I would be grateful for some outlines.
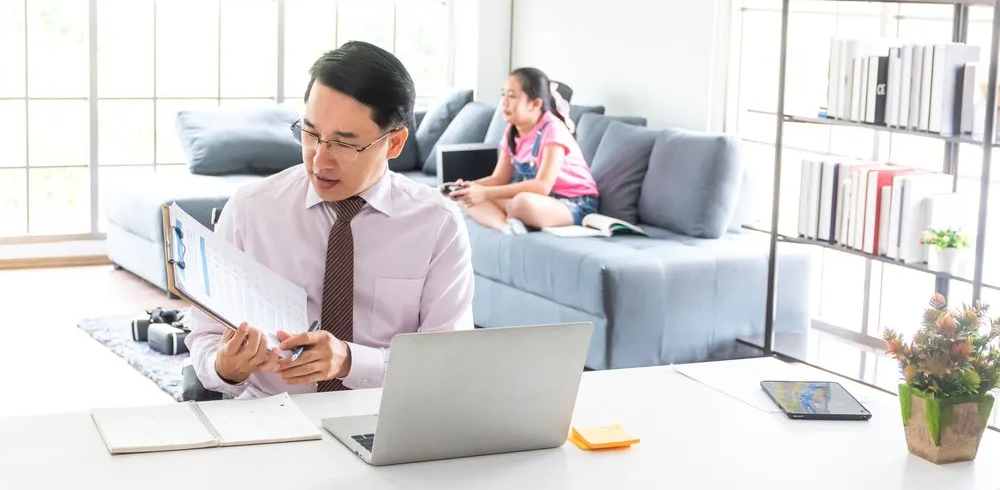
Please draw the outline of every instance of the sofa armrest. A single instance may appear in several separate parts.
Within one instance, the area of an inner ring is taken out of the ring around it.
[[[437,145],[437,174],[439,183],[453,182],[459,179],[468,181],[483,178],[492,174],[497,164],[498,158],[498,151],[495,145],[484,143],[472,143],[468,144]]]

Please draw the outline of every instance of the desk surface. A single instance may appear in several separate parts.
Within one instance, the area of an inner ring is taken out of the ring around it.
[[[326,433],[321,441],[116,456],[110,457],[88,412],[0,419],[0,488],[191,489],[195,488],[386,489],[604,489],[611,488],[724,489],[739,488],[798,489],[1000,489],[1000,433],[986,431],[976,462],[936,466],[907,453],[896,397],[847,381],[842,382],[875,414],[869,422],[795,421],[738,399],[754,391],[725,394],[680,374],[672,366],[585,373],[573,421],[579,424],[619,423],[641,438],[641,443],[623,452],[587,453],[568,443],[557,449],[375,468],[368,466]],[[316,424],[323,417],[372,413],[377,409],[380,389],[296,396],[296,403]],[[789,375],[802,375],[799,367],[785,365],[771,358],[725,362],[742,378],[755,371],[765,376],[786,368]]]

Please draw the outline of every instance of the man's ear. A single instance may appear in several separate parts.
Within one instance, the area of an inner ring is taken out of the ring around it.
[[[408,128],[404,126],[404,127],[393,133],[389,137],[389,146],[387,156],[390,159],[397,158],[401,153],[408,138]]]

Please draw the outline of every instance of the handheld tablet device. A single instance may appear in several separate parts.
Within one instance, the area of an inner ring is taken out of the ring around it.
[[[785,413],[789,418],[798,419],[827,420],[867,420],[871,418],[871,413],[837,382],[817,381],[761,381],[761,387],[767,394]]]

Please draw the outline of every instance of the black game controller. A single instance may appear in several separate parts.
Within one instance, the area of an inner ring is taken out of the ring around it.
[[[441,185],[440,190],[444,195],[448,195],[453,192],[464,188],[464,186],[460,184],[453,182],[448,182]]]

